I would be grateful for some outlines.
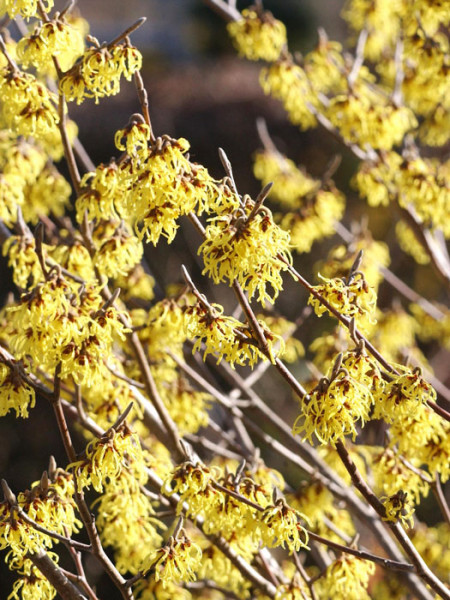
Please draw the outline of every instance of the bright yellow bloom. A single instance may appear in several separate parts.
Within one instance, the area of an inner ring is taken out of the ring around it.
[[[365,28],[368,30],[368,38],[364,50],[364,55],[374,61],[380,60],[384,50],[393,47],[401,28],[401,19],[404,15],[405,11],[403,0],[347,0],[342,13],[343,18],[348,22],[352,29],[358,32]],[[414,10],[411,6],[410,11]]]
[[[156,246],[162,234],[171,244],[177,231],[179,217],[193,211],[200,214],[205,210],[222,210],[234,205],[236,200],[226,187],[221,186],[209,174],[206,168],[190,161],[187,155],[190,146],[188,141],[182,138],[176,140],[166,136],[157,139],[147,152],[143,147],[140,158],[134,152],[128,162],[124,162],[122,170],[128,181],[128,193],[126,199],[127,212],[136,220],[135,227],[136,233],[140,239],[145,238]]]
[[[356,424],[360,420],[362,426],[369,418],[370,410],[373,403],[373,396],[368,388],[351,377],[345,369],[341,369],[336,377],[330,382],[328,378],[323,378],[310,394],[301,401],[300,413],[293,426],[293,433],[302,435],[312,443],[314,434],[322,445],[329,443],[334,445],[336,441],[343,439],[347,435],[351,435],[354,441],[357,435]]]
[[[124,206],[124,195],[126,194],[127,184],[126,177],[113,159],[108,165],[101,164],[97,167],[95,172],[86,173],[81,180],[81,193],[76,202],[77,219],[78,223],[82,224],[86,211],[89,220],[119,220],[127,216]]]
[[[316,93],[320,93],[325,94],[330,92],[335,93],[341,91],[345,88],[346,83],[344,75],[344,61],[342,45],[336,41],[330,41],[323,34],[319,34],[319,41],[317,47],[313,50],[307,53],[304,58],[304,68],[312,87]]]
[[[150,133],[150,127],[145,123],[138,121],[133,121],[132,123],[123,129],[117,131],[115,135],[115,146],[121,151],[127,151],[128,156],[145,161],[148,157],[149,153]]]
[[[163,588],[166,583],[179,583],[183,581],[192,581],[196,580],[196,572],[200,564],[202,553],[201,549],[196,543],[192,542],[182,529],[177,538],[170,537],[168,544],[150,555],[143,566],[144,574],[150,570],[154,571],[154,576],[156,581],[162,580]]]
[[[104,545],[112,547],[114,551],[115,565],[121,573],[129,572],[136,575],[152,549],[157,549],[161,544],[163,540],[159,532],[165,529],[165,525],[156,518],[150,499],[141,490],[141,486],[146,484],[146,476],[143,470],[143,465],[139,465],[133,457],[126,455],[127,466],[124,465],[118,476],[104,483],[104,493],[92,504],[96,506],[97,514],[96,524],[100,532],[101,539]]]
[[[23,215],[25,220],[30,223],[36,224],[41,217],[49,215],[51,213],[58,217],[63,216],[64,212],[69,206],[71,193],[71,187],[65,178],[61,175],[53,164],[47,163],[33,182],[27,186],[24,190],[25,197],[23,207]]]
[[[314,587],[320,589],[320,597],[336,600],[370,600],[367,590],[370,576],[375,572],[375,563],[368,561],[359,559],[351,555],[343,553],[341,557],[333,562],[326,570],[325,576],[320,579]]]
[[[8,65],[0,74],[0,94],[2,98],[2,114],[7,127],[19,135],[32,136],[38,139],[52,132],[58,131],[59,116],[57,110],[57,99],[56,95],[48,91],[48,89],[31,74],[12,70]]]
[[[219,478],[220,470],[216,467],[209,468],[199,463],[196,465],[189,461],[180,465],[167,477],[162,486],[161,491],[163,494],[169,496],[175,493],[179,494],[179,500],[177,506],[177,514],[181,512],[184,502],[188,504],[187,514],[194,516],[203,516],[206,514],[210,515],[217,511],[220,506],[224,503],[224,494],[213,487],[213,482]]]
[[[0,417],[6,415],[10,410],[14,409],[16,413],[16,417],[21,417],[26,418],[29,416],[28,409],[35,407],[35,390],[27,383],[22,378],[18,369],[6,365],[0,362]]]
[[[4,256],[8,256],[8,266],[12,267],[13,271],[13,282],[20,288],[25,289],[34,287],[43,280],[43,272],[37,255],[35,251],[35,239],[31,236],[11,236],[4,242],[2,250]],[[47,253],[48,247],[43,243],[44,256]]]
[[[355,143],[364,148],[368,144],[371,148],[389,150],[395,145],[400,144],[406,133],[418,126],[417,121],[412,110],[406,107],[397,107],[387,102],[381,93],[378,97],[361,86],[358,92],[336,95],[329,103],[326,113],[331,122],[348,142]]]
[[[211,395],[207,393],[194,390],[184,377],[180,376],[173,381],[166,381],[160,387],[160,394],[168,410],[170,415],[176,424],[181,437],[187,433],[195,433],[202,427],[207,427],[209,420],[208,409],[209,411],[213,399]]]
[[[314,287],[314,290],[342,315],[349,317],[355,317],[358,325],[363,328],[367,326],[365,320],[371,323],[376,322],[373,317],[376,307],[377,297],[374,289],[368,286],[363,274],[358,271],[350,279],[349,283],[344,279],[335,278],[329,279],[318,275],[325,282]],[[311,294],[307,303],[312,305],[316,314],[320,317],[325,313],[332,314],[325,305],[320,302],[320,300]]]
[[[7,174],[0,173],[0,218],[7,226],[12,227],[17,219],[17,207],[23,205],[24,201],[23,181],[19,175],[7,173]]]
[[[97,267],[99,272],[108,277],[116,277],[119,275],[125,275],[130,271],[141,261],[143,254],[143,246],[141,241],[130,232],[129,228],[122,224],[115,222],[111,222],[107,224],[104,223],[95,229],[92,236],[94,241],[98,242],[98,247],[93,258],[93,263]]]
[[[265,306],[266,299],[273,303],[282,289],[282,281],[281,272],[286,270],[292,259],[289,250],[289,234],[276,225],[269,210],[261,207],[255,214],[253,202],[248,201],[244,209],[233,215],[221,216],[211,219],[205,233],[205,240],[200,247],[198,252],[203,255],[205,266],[203,273],[211,276],[216,283],[228,280],[230,287],[236,280],[248,294],[250,300],[257,292],[259,301]],[[272,292],[267,288],[270,283]]]
[[[81,104],[86,98],[94,98],[97,104],[100,98],[118,94],[120,90],[120,80],[123,75],[129,82],[134,73],[142,67],[142,54],[134,47],[127,44],[122,44],[112,47],[100,46],[97,41],[97,45],[88,48],[74,66],[65,73],[60,82],[60,90],[64,93],[67,100],[72,101],[76,100],[77,104]]]
[[[92,486],[97,492],[102,492],[105,484],[109,481],[117,479],[129,461],[143,469],[145,465],[142,455],[142,451],[138,437],[132,433],[124,426],[119,431],[111,430],[100,439],[89,443],[86,449],[86,458],[71,464],[69,468],[75,472],[79,491],[86,487]]]
[[[267,506],[261,514],[259,523],[263,524],[261,530],[261,536],[264,543],[271,547],[276,547],[280,546],[289,549],[291,553],[295,551],[297,552],[302,548],[308,549],[308,533],[301,524],[300,520],[305,520],[305,516],[289,506],[283,498],[276,500],[275,505]]]
[[[83,53],[84,47],[84,42],[80,31],[63,20],[57,19],[39,24],[32,33],[22,38],[17,45],[17,57],[23,67],[27,68],[31,66],[35,67],[40,74],[50,74],[54,72],[53,58],[57,58],[60,67],[63,71],[67,71],[74,63],[77,58]]]
[[[233,369],[235,364],[242,366],[248,365],[252,366],[261,359],[266,360],[267,358],[258,348],[249,328],[234,318],[224,315],[222,306],[214,304],[208,308],[199,302],[192,306],[188,306],[185,310],[185,330],[188,337],[192,339],[197,338],[193,348],[193,352],[198,350],[204,345],[203,359],[209,354],[216,356],[218,364],[224,357]],[[260,322],[261,328],[265,336],[272,361],[279,351],[283,351],[284,343],[281,337],[272,333]]]
[[[266,95],[270,95],[281,101],[292,123],[299,126],[303,130],[316,126],[317,122],[310,107],[317,108],[318,102],[316,95],[313,91],[308,77],[303,68],[287,60],[272,64],[269,68],[265,68],[261,71],[260,80],[261,87]]]
[[[311,177],[303,170],[296,166],[294,162],[278,152],[265,150],[256,152],[254,158],[253,171],[256,178],[260,180],[264,188],[269,182],[273,184],[269,197],[287,208],[294,209],[299,208],[302,204],[301,199],[320,185],[320,183]]]
[[[11,345],[18,359],[29,355],[43,369],[53,374],[59,364],[62,378],[73,376],[76,382],[92,385],[96,378],[101,377],[104,362],[112,351],[112,347],[116,337],[124,339],[126,329],[120,320],[118,311],[113,307],[104,308],[99,288],[94,286],[74,286],[70,284],[53,270],[50,279],[22,297],[20,303],[7,309],[11,322],[16,329],[11,339]]]
[[[142,300],[147,302],[153,300],[155,294],[154,293],[155,280],[151,275],[146,272],[141,264],[137,264],[127,275],[120,275],[115,278],[115,286],[121,289],[121,298],[126,303],[133,298]]]
[[[2,0],[0,7],[0,15],[7,13],[11,19],[18,15],[26,18],[33,17],[38,17],[38,11],[37,0]],[[48,13],[53,8],[54,2],[53,0],[43,0],[42,5],[44,11]]]
[[[242,12],[242,19],[228,23],[227,29],[239,54],[249,60],[262,60],[273,62],[277,60],[287,43],[286,29],[283,23],[273,17],[271,12],[251,9],[244,9]]]
[[[429,485],[425,479],[420,476],[417,466],[413,464],[414,470],[410,468],[404,463],[399,455],[389,448],[383,448],[370,453],[371,467],[374,474],[376,488],[388,496],[397,494],[401,490],[407,494],[415,504],[419,504],[422,496],[426,497],[429,491]],[[422,475],[426,476],[425,471]]]
[[[330,189],[320,189],[314,194],[312,198],[308,196],[303,204],[298,211],[293,212],[289,212],[284,215],[277,214],[276,217],[280,224],[281,228],[289,232],[292,246],[298,253],[304,253],[310,251],[314,242],[318,241],[335,234],[335,223],[339,221],[343,215],[345,207],[345,196],[331,184]]]
[[[395,377],[389,382],[377,393],[374,414],[374,418],[382,418],[389,423],[401,423],[407,417],[414,414],[418,406],[425,404],[429,400],[436,401],[436,393],[432,386],[425,381],[421,375],[420,369],[415,369],[411,372],[402,367],[403,374]]]
[[[357,238],[348,246],[343,244],[333,247],[329,252],[325,261],[318,262],[318,269],[323,276],[327,278],[343,277],[347,275],[351,268],[359,251],[363,249],[363,257],[362,264],[365,278],[368,284],[376,290],[383,279],[380,267],[387,267],[390,263],[389,249],[386,243],[373,240],[369,232],[364,232],[361,236]]]

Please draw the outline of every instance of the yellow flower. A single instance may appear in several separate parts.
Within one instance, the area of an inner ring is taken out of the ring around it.
[[[346,94],[340,94],[332,98],[327,108],[326,113],[331,122],[348,142],[356,143],[362,147],[367,145],[377,149],[389,150],[395,145],[400,144],[406,133],[419,125],[412,110],[406,107],[397,107],[387,102],[381,93],[378,97],[370,90],[360,85],[358,93],[353,92]]]
[[[276,61],[279,57],[281,52],[287,43],[286,29],[283,23],[275,19],[270,12],[250,8],[242,11],[242,19],[228,24],[227,29],[240,55],[250,60],[265,60],[271,62]]]
[[[161,580],[164,588],[166,583],[179,583],[183,581],[193,581],[197,578],[196,573],[201,561],[202,553],[201,549],[196,543],[192,542],[182,529],[177,538],[170,537],[168,544],[151,554],[145,562],[143,566],[143,572],[146,573],[150,570],[154,570],[154,576],[156,581]]]
[[[177,513],[179,514],[183,507],[183,503],[186,502],[188,506],[186,514],[194,516],[203,515],[206,513],[210,516],[219,510],[219,508],[224,502],[224,494],[213,487],[214,480],[218,478],[220,472],[217,467],[208,468],[200,463],[196,465],[188,461],[178,466],[164,481],[161,490],[164,495],[170,496],[175,493],[179,494],[179,500],[177,506]]]
[[[308,196],[300,208],[294,212],[289,212],[284,215],[277,214],[276,218],[279,222],[282,229],[286,230],[290,235],[291,245],[296,252],[301,253],[305,253],[310,251],[314,242],[318,241],[335,234],[335,223],[339,221],[343,215],[345,207],[345,196],[331,184],[330,189],[319,189],[312,197]]]
[[[182,436],[188,433],[196,433],[200,428],[208,426],[209,418],[208,411],[211,405],[212,397],[210,394],[194,390],[185,378],[180,376],[175,380],[171,382],[166,380],[160,387],[160,394],[168,410],[170,415],[176,424],[179,432]]]
[[[54,165],[47,163],[33,182],[24,189],[25,198],[23,208],[23,215],[25,220],[35,225],[42,216],[46,216],[51,213],[58,217],[62,217],[70,202],[70,198],[72,190],[70,185],[67,181],[58,171]]]
[[[185,309],[185,330],[188,338],[197,338],[193,348],[193,353],[200,349],[204,345],[203,359],[209,354],[216,356],[218,364],[224,357],[233,369],[236,363],[241,366],[249,365],[253,367],[259,359],[266,360],[268,359],[258,348],[249,329],[239,321],[223,314],[223,307],[217,304],[206,306],[198,302],[196,304]],[[272,362],[278,351],[283,350],[284,343],[281,337],[272,333],[260,322],[261,328],[267,341]]]
[[[40,24],[34,29],[33,33],[23,37],[17,44],[17,57],[23,67],[28,68],[30,65],[36,68],[40,74],[51,74],[54,72],[53,57],[57,58],[60,68],[64,71],[68,70],[79,56],[83,53],[84,47],[83,39],[80,31],[68,23],[63,20],[56,18],[57,19]]]
[[[386,243],[373,240],[369,232],[365,232],[359,236],[348,246],[343,244],[333,247],[329,252],[326,259],[318,264],[318,269],[323,276],[327,278],[342,277],[346,276],[350,270],[354,262],[359,251],[363,250],[363,257],[362,264],[364,268],[364,275],[368,285],[377,290],[383,279],[383,275],[379,266],[386,267],[390,264],[389,248]]]
[[[142,55],[137,49],[127,43],[118,45],[111,48],[105,45],[100,46],[95,39],[96,45],[88,48],[76,63],[65,73],[60,82],[60,89],[65,95],[67,101],[76,100],[77,104],[81,104],[85,98],[94,98],[97,104],[100,98],[118,94],[120,90],[120,80],[122,76],[131,81],[132,75],[142,67]]]
[[[264,543],[271,547],[281,546],[289,549],[291,553],[295,551],[297,552],[302,548],[309,549],[307,545],[308,541],[308,534],[299,521],[305,520],[305,516],[289,506],[283,498],[280,498],[272,505],[267,506],[261,514],[260,519],[260,523],[264,525],[261,529],[261,536]]]
[[[319,35],[319,42],[316,48],[312,51],[307,53],[304,58],[304,68],[306,73],[315,92],[324,94],[328,93],[341,91],[345,86],[343,48],[339,42],[328,40],[325,35]]]
[[[269,210],[263,207],[255,211],[253,202],[248,199],[245,208],[234,215],[221,216],[211,219],[205,233],[205,240],[197,251],[203,255],[205,266],[203,273],[211,276],[216,283],[228,280],[230,287],[236,280],[248,294],[250,300],[257,291],[259,300],[264,306],[267,299],[273,303],[282,289],[281,271],[287,270],[288,266],[280,257],[290,264],[292,259],[289,250],[289,234],[276,225]],[[272,293],[267,289],[270,283]]]
[[[382,418],[389,423],[401,423],[405,417],[412,415],[416,412],[419,405],[424,405],[429,400],[436,401],[436,393],[432,386],[422,378],[420,369],[415,369],[411,372],[402,367],[403,374],[395,377],[389,382],[377,393],[374,413],[374,418]]]
[[[57,110],[57,99],[56,95],[48,91],[48,89],[31,74],[13,70],[8,66],[0,72],[0,94],[2,98],[2,114],[7,127],[19,135],[32,136],[38,139],[52,132],[58,132],[58,126],[59,118]]]
[[[41,600],[52,600],[57,594],[56,589],[52,586],[48,580],[36,567],[32,566],[31,561],[27,561],[31,565],[26,573],[19,574],[18,578],[13,585],[12,591],[6,600],[34,600],[38,598]],[[55,560],[56,556],[51,557]]]
[[[355,317],[358,325],[363,327],[367,327],[367,322],[372,324],[376,322],[373,316],[376,306],[377,298],[374,289],[368,286],[363,274],[358,271],[350,276],[350,280],[336,278],[330,279],[318,275],[325,283],[314,286],[314,290],[342,315],[349,317]],[[320,317],[325,313],[332,314],[324,304],[322,304],[318,298],[311,294],[307,303],[312,305],[316,314]]]
[[[85,487],[93,487],[97,492],[102,492],[104,486],[107,482],[118,478],[129,460],[144,469],[145,465],[142,455],[142,451],[138,437],[130,432],[125,426],[118,431],[112,429],[99,440],[90,442],[86,449],[86,458],[71,464],[68,468],[75,472],[79,492]]]
[[[359,559],[349,554],[343,554],[340,558],[336,560],[326,569],[325,576],[318,580],[317,587],[320,592],[320,597],[329,598],[333,598],[333,600],[370,600],[367,590],[370,576],[375,572],[375,563],[368,561]]]
[[[205,167],[191,162],[187,155],[190,146],[188,141],[182,138],[175,140],[166,135],[157,139],[148,150],[146,158],[141,159],[133,153],[128,162],[124,162],[122,169],[124,176],[128,178],[129,193],[126,198],[127,211],[135,220],[135,230],[140,240],[144,238],[156,245],[163,234],[170,244],[173,240],[177,231],[179,217],[193,211],[200,214],[205,210],[214,210],[218,207],[222,210],[236,203],[236,200],[226,187],[220,186],[209,174]]]
[[[255,176],[260,180],[263,186],[272,183],[273,185],[270,191],[270,199],[278,202],[287,208],[296,209],[302,206],[301,199],[312,192],[320,183],[311,177],[303,170],[296,166],[294,162],[280,153],[264,150],[256,153],[254,157],[253,171]]]
[[[81,194],[77,199],[75,204],[76,210],[76,216],[78,223],[82,223],[86,211],[89,220],[95,220],[100,221],[109,219],[118,220],[127,216],[124,206],[124,199],[127,189],[127,181],[123,173],[113,159],[108,165],[101,164],[96,168],[95,172],[86,173],[81,180]]]
[[[117,131],[115,135],[115,146],[121,151],[127,151],[128,156],[144,161],[148,158],[149,153],[150,133],[150,129],[147,124],[139,121],[134,121],[125,128]]]
[[[382,520],[394,523],[400,522],[407,527],[412,527],[414,523],[413,516],[414,509],[410,504],[407,498],[407,493],[400,489],[398,492],[388,497],[381,498],[385,511],[385,515]]]
[[[10,410],[14,409],[16,413],[16,417],[21,417],[26,418],[29,416],[28,409],[35,407],[35,391],[30,385],[23,380],[17,368],[12,368],[0,362],[0,417],[6,415]]]
[[[346,436],[351,434],[353,441],[357,436],[356,423],[360,420],[362,426],[369,418],[370,410],[373,403],[373,396],[368,388],[351,377],[345,369],[341,369],[333,380],[323,378],[310,394],[301,401],[300,414],[293,425],[293,433],[302,435],[312,443],[314,433],[321,444],[332,444]]]
[[[307,75],[301,67],[288,60],[284,60],[273,64],[270,67],[262,69],[260,77],[260,83],[263,90],[266,95],[270,95],[281,101],[292,123],[299,126],[303,130],[315,127],[317,123],[316,119],[311,110],[311,107],[318,107],[318,101]]]
[[[140,262],[143,255],[143,246],[141,241],[131,233],[126,225],[113,222],[104,227],[98,226],[93,233],[93,239],[100,242],[93,258],[93,263],[97,267],[99,272],[108,277],[116,277],[119,275],[125,275],[135,267]]]
[[[390,448],[384,448],[370,453],[371,463],[376,485],[378,489],[388,496],[395,495],[401,490],[408,494],[414,503],[419,504],[421,496],[427,497],[429,489],[429,485],[425,478],[420,476],[420,471],[417,466],[413,463],[414,470],[410,468],[402,461],[401,457]],[[426,476],[425,471],[422,475]]]
[[[38,16],[38,4],[37,0],[3,0],[0,9],[0,15],[7,13],[12,20],[16,15],[19,15],[26,18]],[[54,2],[53,0],[43,0],[42,5],[44,11],[48,13],[53,8]]]
[[[151,501],[141,490],[141,486],[146,484],[146,476],[142,466],[137,463],[135,459],[127,455],[127,466],[124,465],[117,477],[104,482],[104,490],[102,494],[93,504],[97,510],[96,524],[99,530],[102,543],[106,546],[110,546],[114,550],[115,564],[121,573],[137,573],[151,550],[159,547],[163,541],[159,532],[166,528],[164,524],[155,517]]]
[[[369,35],[364,50],[364,55],[374,61],[381,59],[383,51],[393,46],[399,34],[401,25],[401,19],[405,13],[405,3],[401,0],[347,0],[344,6],[342,13],[343,17],[355,31],[359,32],[365,27],[368,31]]]
[[[0,218],[7,226],[12,227],[17,219],[17,207],[23,205],[24,201],[24,196],[23,181],[19,175],[8,173],[0,173]]]
[[[52,374],[60,364],[60,377],[65,378],[72,375],[77,383],[91,385],[101,376],[105,361],[111,353],[116,337],[124,339],[126,329],[120,320],[118,311],[112,306],[104,308],[99,288],[93,285],[82,286],[69,284],[54,268],[51,272],[48,280],[21,297],[20,303],[7,309],[11,322],[17,328],[11,339],[11,345],[18,359],[28,355],[43,369]]]
[[[35,239],[31,236],[23,235],[25,236],[11,236],[4,242],[2,251],[4,256],[8,256],[8,266],[12,267],[13,271],[13,282],[20,288],[25,289],[34,287],[43,280],[43,272],[37,255],[35,251]],[[43,243],[44,256],[50,248]]]

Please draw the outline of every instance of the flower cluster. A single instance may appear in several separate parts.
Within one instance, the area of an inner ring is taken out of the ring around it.
[[[4,416],[11,410],[15,410],[16,416],[25,418],[29,416],[29,409],[34,407],[35,403],[35,391],[22,377],[19,369],[15,364],[13,367],[0,362],[0,416]]]
[[[282,288],[281,272],[286,270],[291,260],[289,249],[289,234],[276,225],[269,210],[262,207],[258,209],[249,198],[244,207],[235,213],[211,218],[205,233],[205,240],[198,250],[203,256],[205,266],[203,273],[209,274],[216,283],[227,280],[231,286],[236,280],[248,294],[250,299],[258,292],[258,301],[265,305],[266,299],[273,303]],[[268,290],[268,285],[272,287],[272,292]]]
[[[258,9],[251,8],[242,10],[242,19],[229,23],[227,29],[240,55],[250,60],[264,60],[272,62],[278,59],[283,48],[287,44],[286,29],[283,23],[275,19],[270,12],[264,12]]]
[[[242,366],[248,365],[254,366],[260,359],[264,360],[268,357],[259,349],[258,344],[249,328],[233,317],[223,315],[223,307],[217,304],[208,305],[198,302],[191,306],[187,306],[185,310],[185,329],[187,338],[196,339],[193,349],[193,353],[204,346],[203,359],[209,354],[216,356],[218,364],[224,358],[233,368],[236,364]],[[259,326],[263,333],[270,359],[274,360],[278,353],[282,354],[285,346],[282,337],[270,331],[263,322],[259,320]]]
[[[68,23],[64,20],[57,18],[54,20],[48,21],[37,26],[32,33],[22,38],[17,45],[17,57],[23,67],[27,68],[31,66],[35,67],[40,73],[45,74],[52,71],[53,63],[53,58],[57,58],[59,66],[63,71],[67,71],[84,51],[84,43],[80,30]]]
[[[132,461],[143,468],[142,451],[138,437],[130,432],[125,426],[118,431],[112,428],[100,439],[89,443],[86,449],[86,457],[71,464],[70,468],[76,475],[77,483],[79,491],[86,487],[92,486],[97,492],[102,492],[106,482],[118,478],[128,461]]]
[[[156,581],[161,580],[164,588],[166,583],[178,583],[188,581],[192,581],[196,579],[196,571],[199,566],[202,554],[201,548],[187,536],[187,534],[182,529],[177,538],[171,537],[167,545],[157,550],[148,557],[143,568],[144,572],[154,571],[154,576]]]
[[[30,74],[15,70],[9,66],[0,71],[0,94],[2,98],[2,117],[7,127],[14,131],[17,135],[32,136],[38,139],[45,138],[51,135],[58,134],[58,126],[59,120],[56,95],[49,91],[47,87]]]
[[[352,377],[343,367],[331,381],[327,378],[322,378],[319,383],[309,395],[301,401],[301,409],[293,427],[293,433],[302,435],[312,443],[313,435],[323,444],[332,444],[350,434],[354,440],[357,434],[356,424],[359,420],[362,426],[369,418],[370,410],[373,403],[373,396],[369,388]]]
[[[18,358],[29,356],[46,371],[53,374],[59,369],[59,375],[63,378],[71,376],[78,382],[90,385],[102,374],[103,363],[111,352],[114,340],[118,338],[124,338],[126,329],[120,320],[120,316],[115,307],[104,305],[97,286],[73,286],[54,269],[49,275],[48,280],[22,296],[20,303],[7,309],[12,325],[11,345]]]
[[[7,13],[12,20],[17,15],[27,18],[37,16],[38,8],[38,0],[3,0],[0,9],[0,15]],[[54,2],[53,0],[43,0],[40,4],[43,10],[47,13],[53,8]]]
[[[302,548],[308,549],[308,536],[307,532],[301,524],[300,520],[305,520],[305,516],[289,506],[282,497],[276,501],[274,505],[267,506],[262,513],[260,523],[265,524],[261,531],[263,541],[269,546],[278,546],[287,547],[291,553],[295,551],[297,552]]]
[[[369,561],[362,560],[349,554],[344,554],[330,565],[327,569],[324,576],[319,581],[320,593],[325,597],[332,598],[336,600],[370,600],[367,590],[370,576],[375,572],[375,564]]]
[[[87,98],[94,98],[96,103],[103,97],[115,95],[120,92],[120,81],[122,77],[130,81],[134,73],[142,67],[142,55],[135,47],[128,43],[111,46],[101,46],[93,37],[95,45],[87,49],[77,61],[74,66],[64,73],[60,83],[60,89],[68,101],[76,101],[79,105]]]
[[[324,283],[318,285],[313,287],[315,294],[311,294],[309,298],[308,303],[312,305],[316,314],[321,317],[324,313],[333,314],[321,301],[322,298],[333,308],[343,315],[349,317],[355,317],[359,326],[367,327],[375,322],[373,316],[375,311],[377,299],[374,289],[368,286],[364,276],[361,272],[356,272],[347,280],[338,278],[328,279],[318,274]]]

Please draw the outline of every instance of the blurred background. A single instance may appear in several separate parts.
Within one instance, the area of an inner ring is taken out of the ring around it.
[[[342,162],[334,178],[337,185],[347,196],[346,225],[369,211],[369,223],[375,238],[393,243],[393,269],[429,298],[437,296],[440,285],[429,268],[415,266],[412,259],[397,250],[389,210],[369,210],[347,185],[357,163],[331,136],[319,129],[303,133],[289,123],[280,104],[264,96],[258,82],[260,66],[238,58],[226,33],[223,21],[199,0],[78,0],[77,7],[90,24],[90,31],[100,42],[110,40],[139,18],[145,16],[148,20],[131,38],[144,55],[143,79],[149,96],[151,118],[155,133],[187,138],[191,145],[191,158],[206,166],[215,177],[221,178],[224,174],[217,152],[218,147],[224,148],[231,161],[240,193],[258,194],[259,186],[252,174],[252,155],[260,146],[256,128],[257,117],[263,117],[278,148],[314,176],[320,176],[334,154],[342,154]],[[41,401],[28,420],[16,420],[12,415],[0,419],[0,472],[15,492],[26,488],[41,476],[50,454],[55,454],[58,463],[64,465],[66,461],[58,432],[49,406]],[[124,81],[120,95],[104,99],[96,106],[93,100],[69,107],[70,115],[78,124],[80,138],[95,164],[108,161],[117,151],[114,145],[114,131],[125,126],[131,113],[141,111],[133,84]],[[345,0],[265,0],[263,5],[287,25],[290,51],[307,52],[316,45],[318,26],[324,27],[330,38],[345,41],[349,32],[339,15]],[[189,267],[195,281],[201,281],[201,265],[196,255],[198,239],[186,218],[170,252],[164,240],[156,248],[147,244],[146,257],[157,282],[157,300],[162,297],[166,284],[181,281],[180,264],[184,261]],[[306,295],[286,277],[286,292],[281,295],[278,304],[281,313],[294,319],[306,303]],[[314,246],[311,254],[296,256],[296,264],[306,277],[315,281],[315,265],[339,239],[335,238]],[[291,395],[277,380],[266,384],[266,395],[275,397],[281,410]],[[325,318],[306,325],[300,336],[306,347],[327,324]],[[11,577],[0,559],[0,600],[10,593]],[[4,298],[11,285],[5,259],[0,258],[0,292]],[[209,300],[214,301],[229,294],[229,288],[207,289]],[[114,599],[119,596],[99,581],[99,597]],[[381,306],[391,303],[391,289],[383,285],[380,291]],[[56,7],[61,8],[67,3],[56,0]],[[238,2],[241,10],[251,2]],[[297,374],[301,379],[303,374],[299,365]],[[88,569],[96,571],[93,563]],[[83,443],[79,437],[77,448]]]

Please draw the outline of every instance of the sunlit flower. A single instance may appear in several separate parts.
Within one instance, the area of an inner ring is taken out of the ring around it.
[[[128,460],[132,460],[134,464],[140,465],[144,469],[144,462],[142,456],[142,451],[138,437],[130,432],[127,428],[123,427],[119,431],[111,430],[104,435],[100,440],[91,442],[87,445],[85,458],[70,465],[70,469],[75,472],[79,491],[92,485],[97,492],[102,492],[105,484],[110,480],[117,479],[121,473]]]
[[[216,283],[226,280],[231,285],[236,281],[247,291],[250,299],[257,293],[259,301],[264,305],[268,299],[272,304],[282,288],[281,272],[287,270],[291,258],[289,250],[289,234],[276,225],[269,210],[264,208],[255,211],[253,202],[248,201],[244,210],[240,211],[235,215],[221,216],[211,219],[205,233],[205,240],[198,250],[203,256],[205,267],[202,273],[208,273]],[[270,284],[272,291],[267,288]]]
[[[200,564],[202,553],[201,548],[189,538],[182,529],[177,538],[171,537],[167,545],[161,548],[150,555],[143,566],[144,573],[150,570],[154,571],[154,576],[157,581],[162,580],[163,586],[167,583],[178,583],[184,581],[194,581],[196,578],[196,572]]]
[[[271,13],[267,11],[248,9],[242,11],[242,19],[237,21],[230,22],[227,27],[229,33],[240,55],[250,60],[264,60],[272,62],[278,59],[283,48],[287,44],[286,29],[283,23],[273,17]]]
[[[28,410],[34,407],[35,403],[35,391],[21,376],[18,368],[13,368],[3,363],[0,363],[0,417],[5,415],[11,410],[15,410],[16,416],[25,418],[29,416]]]
[[[301,524],[301,520],[305,520],[304,516],[296,510],[290,507],[283,498],[276,500],[275,505],[267,506],[261,514],[260,521],[264,525],[261,530],[262,540],[271,547],[281,546],[289,549],[291,553],[295,551],[297,552],[302,548],[308,549],[308,533]]]

